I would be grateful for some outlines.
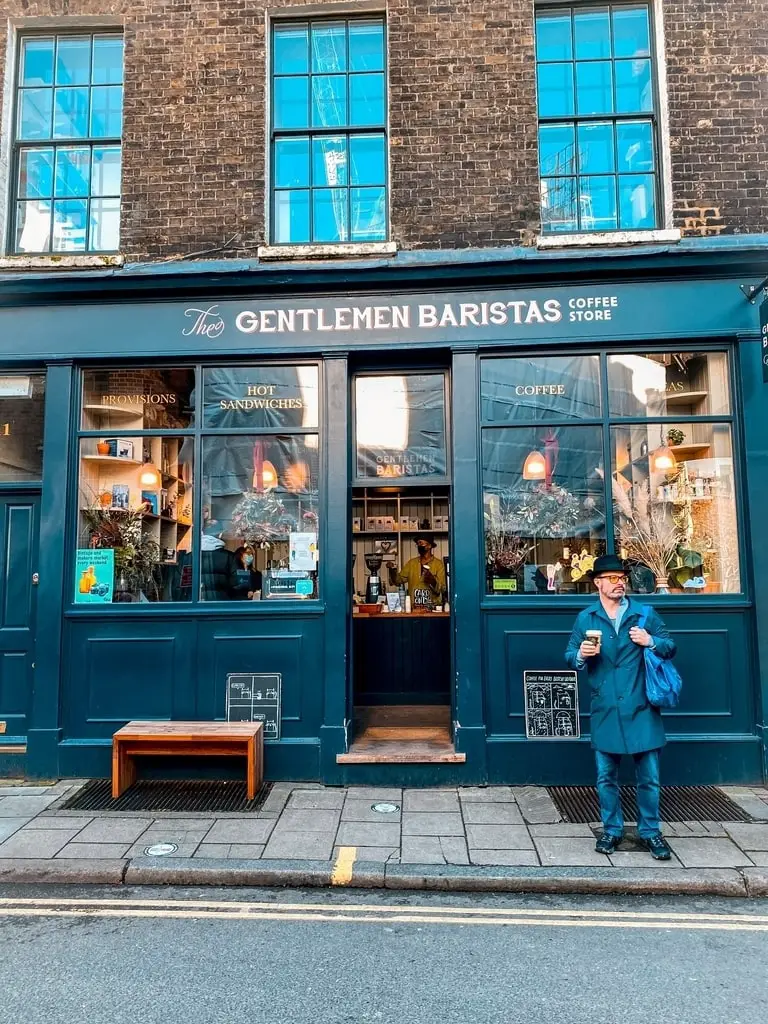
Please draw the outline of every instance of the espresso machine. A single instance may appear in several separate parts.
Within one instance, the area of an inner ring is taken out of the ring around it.
[[[366,553],[364,557],[366,566],[369,572],[366,587],[366,604],[377,604],[382,591],[381,579],[379,575],[379,570],[382,564],[383,559],[383,555],[379,553]]]

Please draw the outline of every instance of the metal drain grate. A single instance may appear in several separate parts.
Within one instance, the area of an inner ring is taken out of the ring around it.
[[[151,811],[200,812],[252,812],[260,810],[272,787],[272,783],[265,783],[253,801],[247,801],[245,780],[185,780],[179,781],[139,780],[116,800],[111,797],[111,782],[108,778],[90,781],[71,798],[62,805],[62,809],[92,811]]]
[[[733,821],[750,822],[754,819],[715,787],[671,786],[661,788],[661,819],[668,822],[697,821]],[[588,823],[601,821],[597,793],[595,787],[579,786],[564,787],[548,787],[548,791],[565,821],[572,823]],[[636,821],[636,788],[624,786],[621,790],[621,802],[624,815],[627,820]]]

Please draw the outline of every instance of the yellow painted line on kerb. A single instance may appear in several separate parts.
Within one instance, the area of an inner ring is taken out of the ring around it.
[[[353,867],[357,854],[357,848],[349,846],[342,846],[339,851],[332,873],[331,880],[332,885],[337,886],[341,886],[348,885],[352,878]]]

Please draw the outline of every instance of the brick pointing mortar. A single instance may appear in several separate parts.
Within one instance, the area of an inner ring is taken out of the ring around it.
[[[266,243],[265,204],[266,103],[265,6],[243,0],[5,0],[0,28],[0,78],[3,82],[8,18],[33,29],[35,19],[119,18],[124,20],[126,47],[122,246],[127,259],[159,259],[209,250],[219,256],[255,256],[258,245]],[[449,0],[421,3],[410,0],[388,0],[391,235],[405,249],[532,244],[539,230],[535,82],[532,0]],[[766,105],[768,89],[768,0],[664,0],[675,225],[687,234],[763,231],[768,220]],[[281,9],[302,12],[303,0],[287,0]],[[342,2],[325,6],[345,11],[351,8]]]

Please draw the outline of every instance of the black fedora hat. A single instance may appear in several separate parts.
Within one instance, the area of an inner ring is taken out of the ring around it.
[[[623,560],[615,555],[604,555],[597,558],[591,571],[588,572],[589,578],[593,580],[598,577],[610,573],[627,573],[627,568]]]

